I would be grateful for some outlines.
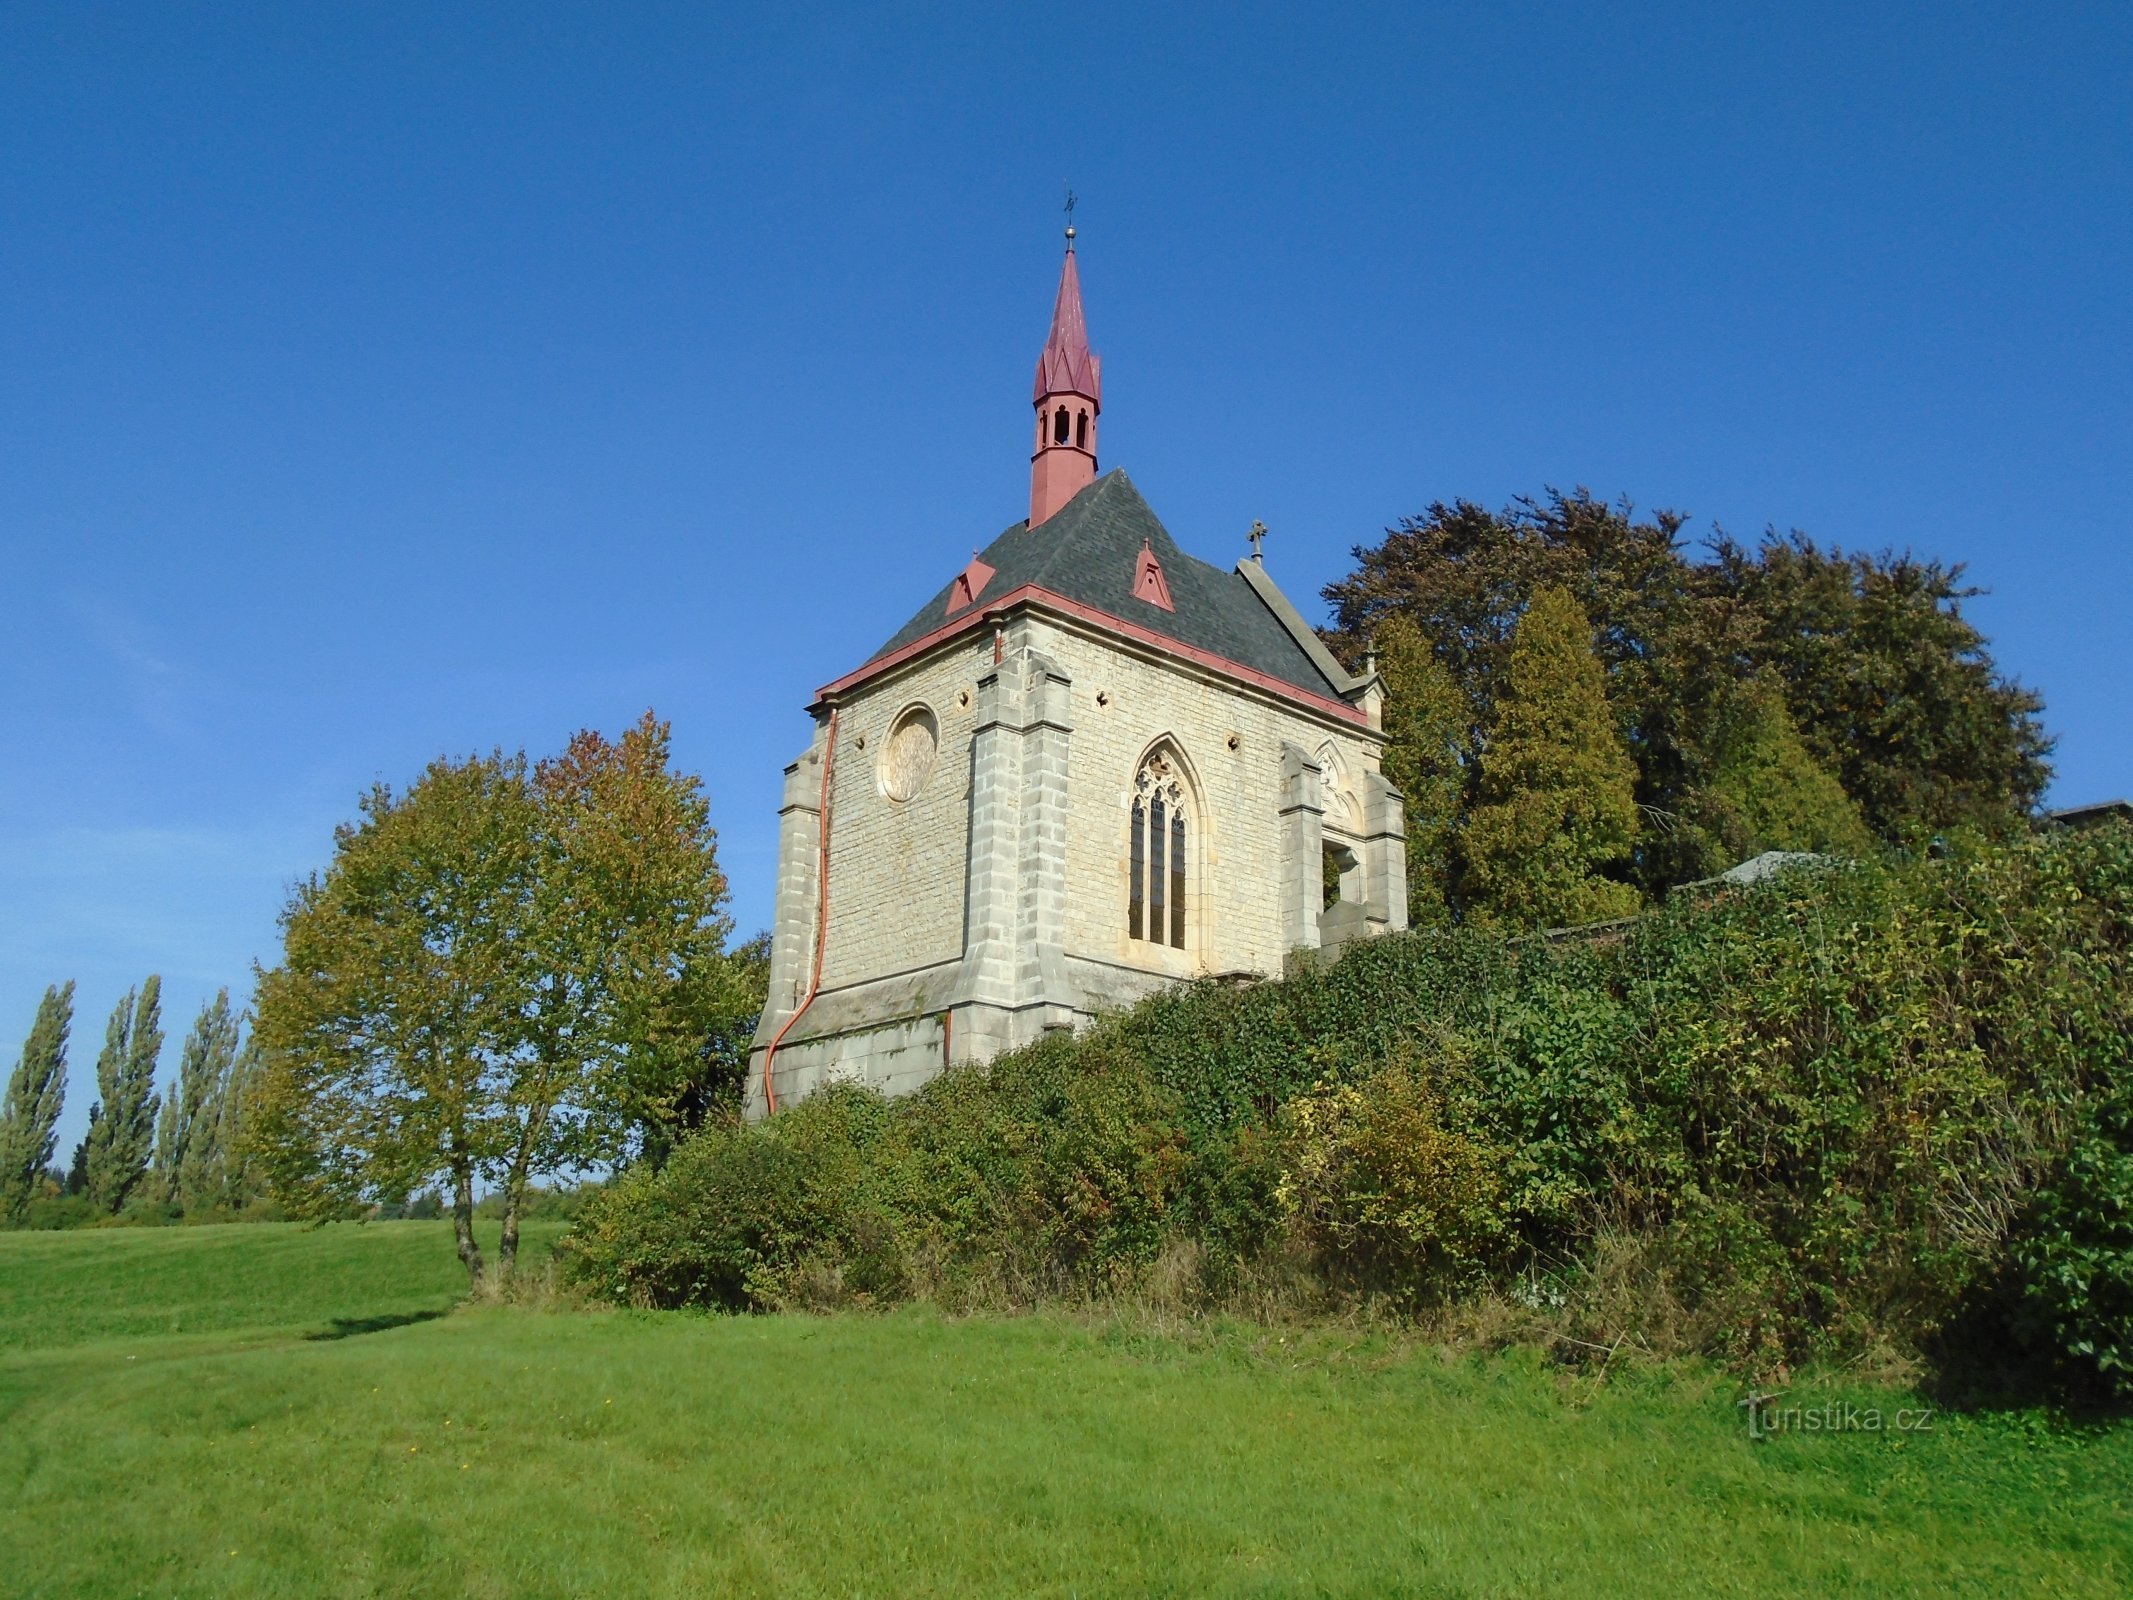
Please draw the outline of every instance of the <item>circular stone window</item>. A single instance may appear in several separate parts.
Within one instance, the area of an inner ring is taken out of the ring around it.
[[[930,710],[922,705],[906,709],[897,719],[883,747],[879,761],[879,774],[882,791],[892,800],[900,802],[911,800],[920,792],[934,766],[938,749],[937,721]]]

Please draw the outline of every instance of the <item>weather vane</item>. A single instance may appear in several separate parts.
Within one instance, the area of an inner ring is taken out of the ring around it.
[[[1077,201],[1077,197],[1071,187],[1066,187],[1064,205],[1067,221],[1065,231],[1065,235],[1070,247],[1076,236],[1076,230],[1073,221],[1073,215]]]

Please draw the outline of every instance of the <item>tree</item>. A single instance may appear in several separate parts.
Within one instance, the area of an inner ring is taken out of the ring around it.
[[[1377,546],[1355,548],[1357,571],[1322,591],[1335,608],[1337,648],[1353,660],[1388,618],[1402,615],[1414,624],[1467,700],[1471,752],[1485,744],[1509,670],[1515,633],[1536,591],[1553,585],[1570,593],[1594,624],[1592,646],[1606,671],[1612,701],[1633,746],[1666,747],[1677,711],[1660,683],[1660,665],[1695,607],[1678,538],[1686,518],[1670,511],[1639,521],[1626,503],[1610,504],[1582,490],[1517,501],[1498,514],[1465,501],[1433,504],[1423,516],[1403,519]]]
[[[87,1191],[88,1154],[100,1119],[101,1107],[93,1102],[88,1115],[88,1126],[83,1138],[77,1141],[68,1163],[64,1190],[67,1195],[85,1195]]]
[[[1385,685],[1383,774],[1405,797],[1407,884],[1410,924],[1420,927],[1443,926],[1451,920],[1457,884],[1456,842],[1465,813],[1469,732],[1465,698],[1411,618],[1395,613],[1376,626],[1373,643]]]
[[[212,1175],[219,1166],[220,1109],[238,1049],[239,1025],[224,988],[203,1008],[182,1044],[178,1079],[165,1099],[158,1127],[156,1172],[163,1201],[180,1205],[188,1214],[213,1207],[219,1199]]]
[[[721,1111],[737,1111],[758,1021],[767,999],[771,935],[761,931],[703,969],[699,1013],[704,1032],[676,1054],[634,1115],[634,1155],[656,1166],[662,1164],[678,1145]]]
[[[31,1197],[36,1193],[55,1148],[56,1126],[62,1109],[65,1086],[67,1040],[71,1025],[74,984],[70,981],[47,989],[0,1106],[0,1219],[19,1221]]]
[[[154,1089],[156,1065],[164,1038],[160,1026],[160,978],[151,974],[137,993],[131,991],[116,1007],[108,1023],[105,1046],[97,1063],[99,1101],[92,1118],[86,1152],[85,1176],[87,1193],[100,1210],[116,1215],[139,1188],[148,1171],[160,1101]]]
[[[508,1270],[515,1255],[523,1198],[533,1174],[621,1155],[641,1127],[666,1115],[699,1076],[704,1052],[734,1015],[739,970],[723,954],[732,926],[708,808],[697,780],[670,771],[669,729],[648,713],[618,741],[580,731],[560,756],[538,763],[533,778],[537,833],[536,874],[523,954],[537,965],[523,1041],[532,1066],[513,1085],[518,1134],[501,1174],[504,1199],[500,1253]]]
[[[1787,708],[1783,684],[1768,668],[1724,697],[1709,741],[1710,772],[1691,805],[1692,826],[1701,832],[1707,871],[1714,872],[1771,849],[1858,855],[1871,847],[1871,837],[1853,802],[1840,784],[1805,746]]]
[[[171,1205],[176,1203],[177,1177],[175,1148],[179,1115],[179,1098],[174,1086],[173,1092],[163,1095],[156,1124],[153,1154],[143,1192],[151,1194],[157,1203]]]
[[[260,1095],[265,1066],[256,1030],[246,1035],[226,1075],[221,1093],[214,1105],[214,1134],[196,1171],[181,1174],[181,1186],[188,1193],[198,1192],[200,1209],[239,1212],[266,1193],[266,1177],[253,1152],[252,1110]]]
[[[477,1181],[503,1192],[502,1267],[512,1268],[526,1188],[535,1176],[621,1159],[700,1079],[705,1042],[731,1006],[735,982],[722,948],[731,929],[708,810],[697,779],[670,771],[668,728],[648,714],[617,741],[581,732],[561,755],[530,770],[523,754],[434,762],[403,796],[380,785],[363,799],[361,822],[337,830],[333,863],[301,886],[283,915],[284,961],[260,976],[257,1032],[265,1051],[251,1140],[277,1194],[299,1215],[322,1216],[412,1193],[441,1178],[450,1189],[460,1257],[477,1283],[484,1267],[470,1227]]]
[[[484,1266],[472,1232],[475,1181],[504,1146],[496,1082],[512,1068],[514,1020],[525,1008],[523,963],[512,959],[532,847],[524,762],[498,756],[434,762],[403,797],[377,785],[361,800],[362,822],[337,828],[332,864],[302,884],[282,914],[283,964],[258,976],[258,1030],[269,1056],[256,1114],[255,1143],[272,1189],[294,1215],[318,1219],[341,1215],[367,1201],[404,1194],[440,1173],[451,1186],[459,1257],[477,1285]]]
[[[1379,545],[1356,548],[1356,571],[1323,591],[1337,612],[1331,644],[1353,664],[1388,617],[1410,618],[1468,703],[1467,807],[1478,802],[1479,761],[1508,672],[1513,631],[1533,594],[1551,584],[1565,589],[1587,610],[1617,721],[1638,769],[1636,801],[1659,825],[1641,830],[1627,873],[1649,897],[1707,870],[1708,834],[1694,819],[1715,755],[1705,746],[1735,685],[1769,668],[1779,676],[1802,743],[1839,780],[1874,833],[1888,839],[1967,822],[2003,827],[2034,807],[2051,775],[2038,697],[2001,676],[1982,637],[1962,614],[1962,570],[1903,554],[1848,554],[1770,533],[1753,549],[1716,534],[1704,560],[1690,560],[1679,544],[1684,517],[1665,511],[1644,519],[1579,490],[1490,512],[1469,502],[1441,503],[1389,530]]]
[[[1797,531],[1786,538],[1769,533],[1753,553],[1722,536],[1713,543],[1714,562],[1701,573],[1706,587],[1756,619],[1746,666],[1775,669],[1809,750],[1841,781],[1871,828],[1885,839],[1968,824],[2002,828],[2034,809],[2049,784],[2051,741],[2040,724],[2040,697],[1999,675],[1984,638],[1961,613],[1961,602],[1982,592],[1963,583],[1963,569],[1901,553],[1875,556],[1822,548]]]
[[[1636,769],[1615,726],[1586,616],[1568,591],[1550,585],[1537,591],[1517,627],[1492,737],[1481,759],[1480,801],[1469,814],[1464,837],[1470,910],[1476,920],[1521,928],[1568,926],[1630,914],[1640,902],[1634,887],[1602,877],[1599,869],[1623,861],[1637,835],[1639,819],[1634,796]]]

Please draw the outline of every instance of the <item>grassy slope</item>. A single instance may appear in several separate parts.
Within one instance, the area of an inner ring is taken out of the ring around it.
[[[1691,1370],[1633,1378],[1572,1403],[1530,1360],[1448,1363],[1353,1336],[1279,1337],[1241,1328],[1176,1340],[1054,1318],[948,1321],[932,1316],[725,1319],[478,1311],[325,1339],[448,1303],[456,1269],[445,1228],[409,1224],[308,1233],[250,1228],[0,1238],[0,1592],[31,1595],[1276,1593],[1383,1594],[1920,1593],[2120,1595],[2133,1585],[2133,1431],[2059,1436],[2026,1419],[1945,1419],[1933,1434],[1746,1440],[1729,1384]]]
[[[467,1278],[451,1249],[448,1226],[437,1222],[309,1227],[281,1224],[0,1234],[0,1352],[156,1335],[331,1333],[443,1314],[464,1296]],[[544,1259],[561,1224],[527,1224],[522,1250]],[[493,1256],[497,1226],[478,1227],[478,1240]]]

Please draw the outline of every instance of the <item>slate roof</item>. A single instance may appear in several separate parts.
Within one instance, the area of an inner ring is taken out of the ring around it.
[[[1024,522],[1008,528],[979,557],[995,570],[973,605],[951,616],[947,609],[952,579],[870,658],[869,666],[1029,584],[1326,699],[1342,700],[1342,693],[1244,577],[1192,557],[1180,549],[1123,471],[1115,468],[1078,493],[1065,507],[1034,529]],[[1161,564],[1175,612],[1133,597],[1138,558],[1145,541]]]

